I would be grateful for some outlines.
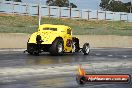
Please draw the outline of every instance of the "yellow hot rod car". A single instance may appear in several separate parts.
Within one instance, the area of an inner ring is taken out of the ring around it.
[[[82,51],[85,54],[83,55],[88,55],[90,51],[90,48],[89,43],[85,43],[83,46],[83,48],[80,48],[79,39],[75,37],[72,37],[72,29],[69,27],[64,25],[60,25],[46,24],[42,24],[44,25],[40,25],[38,29],[38,32],[33,33],[28,40],[27,45],[27,50],[26,50],[29,54],[34,55],[38,55],[42,52],[50,52],[51,55],[63,55],[65,53],[73,53]]]

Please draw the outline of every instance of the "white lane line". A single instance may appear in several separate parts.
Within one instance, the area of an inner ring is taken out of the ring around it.
[[[112,57],[114,55],[109,55],[107,56]]]
[[[122,56],[125,58],[128,56],[124,55]]]
[[[97,56],[102,55],[98,53],[97,55],[96,53]]]
[[[0,49],[0,51],[25,51],[27,49]]]

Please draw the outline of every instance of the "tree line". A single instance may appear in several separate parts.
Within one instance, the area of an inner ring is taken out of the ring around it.
[[[125,3],[119,0],[118,1],[116,0],[101,0],[100,6],[102,10],[108,11],[119,12],[130,12],[130,9],[132,9],[131,4],[131,2],[129,2]]]

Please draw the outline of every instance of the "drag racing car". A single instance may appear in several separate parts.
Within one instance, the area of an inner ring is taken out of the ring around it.
[[[64,53],[68,53],[83,52],[84,55],[88,55],[90,51],[90,47],[89,43],[85,43],[81,49],[80,46],[79,39],[75,37],[72,37],[72,30],[69,26],[61,25],[45,24],[41,25],[40,25],[37,32],[33,33],[28,40],[27,45],[27,50],[26,50],[29,54],[34,55],[38,55],[43,52],[48,52],[52,55],[63,55]]]

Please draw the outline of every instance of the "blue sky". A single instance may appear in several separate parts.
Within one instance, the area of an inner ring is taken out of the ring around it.
[[[78,6],[79,9],[89,9],[96,10],[97,9],[99,4],[101,0],[69,0],[74,3]],[[39,3],[37,2],[42,1],[40,2],[45,4],[46,0],[22,0],[23,2],[34,3]],[[127,2],[131,0],[129,0],[122,0],[120,1]]]

